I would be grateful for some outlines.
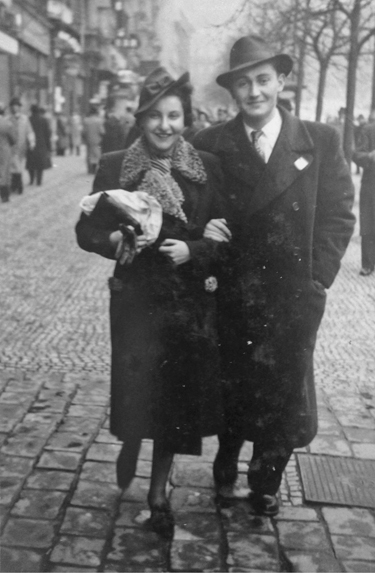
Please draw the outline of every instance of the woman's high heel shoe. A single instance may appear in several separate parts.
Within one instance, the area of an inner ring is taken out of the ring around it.
[[[151,515],[149,521],[149,525],[151,529],[162,537],[169,539],[173,538],[174,528],[174,518],[168,501],[161,505],[150,505]]]

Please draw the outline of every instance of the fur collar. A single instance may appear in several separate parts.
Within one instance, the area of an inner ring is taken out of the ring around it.
[[[120,177],[120,184],[122,188],[126,188],[138,182],[143,174],[151,168],[150,156],[144,138],[141,136],[126,150],[121,168]],[[191,144],[184,140],[181,135],[178,141],[176,147],[171,163],[172,169],[177,171],[187,179],[195,183],[204,184],[207,182],[207,175],[198,153]]]

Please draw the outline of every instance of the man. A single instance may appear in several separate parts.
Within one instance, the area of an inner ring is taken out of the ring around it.
[[[353,160],[359,167],[363,167],[363,173],[360,191],[360,219],[361,251],[362,267],[359,274],[362,276],[367,276],[373,273],[375,268],[375,123],[373,122],[363,127],[361,134],[358,139],[356,149],[353,155]]]
[[[332,284],[353,230],[354,218],[352,214],[353,188],[348,168],[344,160],[337,131],[323,124],[301,121],[277,106],[277,98],[294,63],[287,54],[274,54],[263,38],[248,35],[235,42],[230,55],[230,70],[217,78],[217,83],[230,91],[239,109],[239,115],[225,124],[209,128],[197,134],[194,143],[197,148],[215,153],[220,159],[224,174],[228,205],[227,227],[222,219],[207,224],[205,236],[217,240],[227,240],[231,235],[230,256],[219,277],[218,299],[227,428],[219,438],[220,446],[214,464],[214,477],[219,495],[235,495],[238,455],[245,439],[254,442],[253,455],[247,474],[253,510],[258,514],[275,515],[278,511],[277,493],[283,472],[294,448],[306,446],[315,436],[317,429],[317,411],[313,375],[313,353],[317,332],[324,310],[327,289]]]
[[[13,193],[23,194],[23,184],[22,175],[26,158],[27,151],[35,148],[35,135],[28,117],[21,112],[22,105],[20,99],[14,96],[9,103],[10,111],[10,119],[16,134],[16,142],[12,149],[11,176],[11,189]]]

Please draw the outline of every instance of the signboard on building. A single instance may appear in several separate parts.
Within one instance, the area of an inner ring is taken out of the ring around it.
[[[17,55],[19,50],[19,45],[17,40],[7,34],[4,33],[0,31],[0,50],[12,55]]]
[[[22,11],[21,16],[21,21],[22,21],[18,38],[39,52],[47,56],[50,54],[50,38],[49,29],[25,11]]]

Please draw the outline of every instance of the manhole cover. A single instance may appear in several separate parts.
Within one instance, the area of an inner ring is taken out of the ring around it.
[[[301,473],[305,501],[330,504],[366,507],[375,509],[375,461],[332,456],[325,456],[302,454],[298,454],[297,457]]]

